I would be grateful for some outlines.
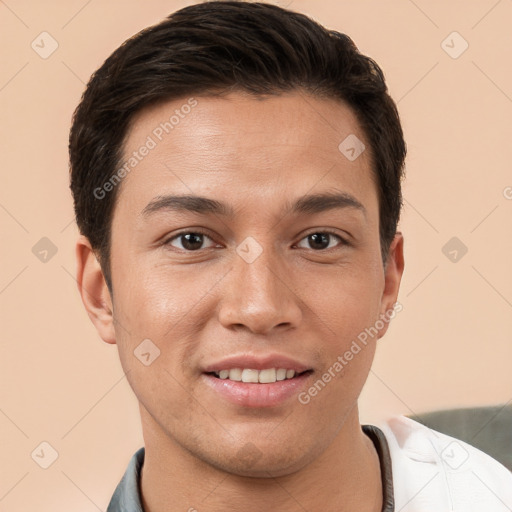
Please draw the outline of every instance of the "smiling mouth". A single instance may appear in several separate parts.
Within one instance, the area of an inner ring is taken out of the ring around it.
[[[298,372],[292,369],[280,368],[271,368],[259,370],[247,368],[235,368],[206,373],[222,380],[228,380],[245,383],[250,383],[269,384],[281,381],[290,380],[312,372],[312,370],[307,370],[302,372]]]

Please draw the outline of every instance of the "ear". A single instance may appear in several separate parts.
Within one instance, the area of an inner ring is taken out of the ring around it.
[[[113,309],[111,297],[102,270],[90,243],[88,239],[81,234],[76,244],[77,274],[77,283],[81,298],[89,317],[96,328],[100,336],[105,342],[115,344],[115,334],[113,316]]]
[[[383,337],[389,327],[390,319],[396,315],[395,311],[401,311],[401,306],[394,307],[397,300],[400,284],[404,269],[403,237],[401,232],[396,232],[395,236],[390,246],[386,265],[384,270],[385,278],[385,283],[381,301],[380,319],[384,322],[384,327],[379,330],[378,338]]]

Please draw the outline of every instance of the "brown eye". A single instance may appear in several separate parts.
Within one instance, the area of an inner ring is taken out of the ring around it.
[[[338,235],[330,232],[315,232],[311,233],[302,239],[298,246],[305,247],[300,245],[304,239],[308,245],[308,246],[304,248],[309,248],[315,250],[321,250],[330,249],[338,245],[345,245],[345,240]],[[341,242],[341,244],[336,244],[335,241]]]
[[[205,234],[200,232],[192,231],[188,232],[183,232],[176,235],[167,241],[165,245],[170,245],[179,249],[187,251],[196,251],[203,248],[202,246],[206,238],[207,239],[212,240]],[[177,242],[182,246],[177,246],[172,243]]]

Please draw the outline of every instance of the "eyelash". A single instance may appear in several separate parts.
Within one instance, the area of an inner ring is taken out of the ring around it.
[[[299,242],[303,240],[309,236],[315,234],[327,234],[336,238],[341,242],[338,246],[327,249],[317,249],[319,250],[309,249],[315,252],[327,252],[341,246],[349,246],[351,245],[346,239],[342,237],[337,233],[331,230],[326,229],[324,230],[318,230],[318,229],[305,234],[299,241]],[[190,229],[182,231],[174,235],[163,243],[163,245],[168,246],[173,241],[177,239],[181,236],[185,234],[199,234],[207,237],[214,241],[212,237],[204,230],[200,228],[195,228],[192,230]],[[190,250],[175,248],[179,251],[191,253],[198,252],[205,249]]]

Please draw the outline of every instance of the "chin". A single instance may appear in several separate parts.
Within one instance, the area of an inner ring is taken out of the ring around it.
[[[240,444],[238,448],[234,447],[233,443],[216,453],[212,458],[208,457],[207,462],[228,473],[242,477],[261,478],[270,478],[290,475],[302,469],[315,458],[315,451],[321,452],[314,447],[294,444],[293,448],[283,440],[277,440],[278,446],[267,442],[265,446],[248,441]]]

